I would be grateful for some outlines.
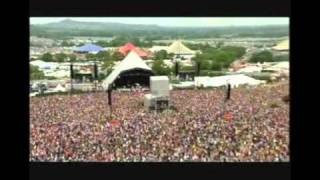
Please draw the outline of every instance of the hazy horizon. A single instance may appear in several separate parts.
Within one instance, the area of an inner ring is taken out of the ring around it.
[[[289,17],[273,17],[269,18],[261,17],[254,18],[250,17],[232,18],[227,17],[223,18],[198,17],[194,18],[172,17],[156,18],[152,17],[148,18],[144,17],[133,17],[122,18],[117,17],[95,18],[88,18],[66,17],[57,17],[59,18],[53,17],[30,17],[30,24],[35,25],[40,24],[44,24],[58,22],[62,21],[67,19],[75,21],[87,22],[114,23],[132,24],[141,25],[154,25],[172,27],[213,27],[236,26],[256,26],[279,25],[289,25]]]

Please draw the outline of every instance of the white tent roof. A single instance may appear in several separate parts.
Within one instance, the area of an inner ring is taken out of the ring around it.
[[[30,64],[35,65],[47,64],[45,63],[47,62],[40,60],[33,60],[35,61],[31,61]]]
[[[53,90],[59,92],[59,91],[64,92],[66,91],[66,88],[62,87],[61,83],[60,85],[59,83],[55,89]]]
[[[282,71],[289,71],[289,62],[287,61],[284,62],[280,62],[270,67],[264,69],[266,70],[279,71],[279,72]]]
[[[196,52],[191,50],[181,43],[181,41],[174,41],[168,48],[167,52],[169,53],[180,54],[196,54],[194,53]]]
[[[48,76],[53,76],[57,78],[69,77],[70,75],[70,71],[66,70],[59,70],[55,71],[45,71],[45,75]]]
[[[251,85],[256,85],[266,82],[264,81],[256,80],[256,79],[249,77],[245,75],[240,74],[238,75],[230,75],[214,77],[195,77],[195,86],[199,86],[203,85],[205,87],[215,87],[224,86],[227,84],[227,80],[229,82],[232,87],[236,87],[240,85],[246,84]]]
[[[245,67],[238,70],[235,72],[244,73],[259,72],[261,72],[262,68],[263,67],[251,66],[247,66],[249,67]]]
[[[194,85],[195,85],[193,81],[184,81],[186,82],[181,82],[178,84],[172,84],[173,87],[180,88],[194,87]]]
[[[118,77],[121,72],[128,70],[137,68],[142,69],[149,70],[151,71],[152,69],[141,59],[139,55],[137,55],[134,51],[130,51],[130,52],[115,68],[107,78],[103,81],[102,85],[104,89],[108,89],[109,85]]]
[[[163,60],[164,64],[170,67],[174,66],[174,63],[170,60]]]
[[[280,50],[278,51],[285,50],[289,50],[289,39],[288,39],[286,40],[285,40],[281,42],[277,45],[272,48],[275,50]]]
[[[280,62],[273,66],[271,67],[282,68],[289,69],[289,62],[287,61],[283,61],[285,62]]]
[[[37,66],[41,69],[46,68],[55,69],[58,65],[58,63],[52,62],[47,62],[40,60],[34,60],[36,61],[32,61],[29,63],[35,66]]]

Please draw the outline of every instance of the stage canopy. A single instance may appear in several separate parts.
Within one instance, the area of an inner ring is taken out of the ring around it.
[[[137,83],[141,85],[142,86],[149,86],[149,78],[153,73],[152,74],[152,69],[142,60],[136,52],[132,51],[130,51],[130,52],[118,65],[114,67],[114,69],[108,77],[104,80],[103,85],[103,87],[106,91],[112,84],[112,87],[131,87],[131,86],[136,84]]]

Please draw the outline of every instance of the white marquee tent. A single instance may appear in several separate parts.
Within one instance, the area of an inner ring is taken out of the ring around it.
[[[289,40],[287,40],[289,39],[285,40],[276,45],[277,46],[272,47],[273,50],[284,51],[288,51],[289,49]]]
[[[54,87],[54,91],[59,92],[66,92],[66,88],[62,87],[61,83],[60,85],[59,83],[55,89]]]
[[[253,66],[248,66],[243,68],[242,68],[236,71],[236,72],[241,73],[248,73],[257,72],[261,72],[262,68],[263,67]]]
[[[283,61],[285,62],[280,62],[276,64],[265,69],[265,70],[280,71],[289,71],[289,62],[287,61]]]
[[[39,70],[48,69],[56,69],[58,67],[58,63],[52,62],[47,62],[40,60],[34,60],[36,61],[31,61],[30,64],[32,65],[37,66],[41,69]]]
[[[203,87],[215,87],[224,86],[229,82],[232,87],[236,87],[240,85],[246,85],[244,84],[251,85],[256,85],[260,84],[265,83],[265,81],[257,80],[253,78],[249,77],[245,75],[240,74],[238,75],[231,75],[212,77],[207,77],[209,76],[203,77],[195,77],[195,86],[199,87],[203,85]]]

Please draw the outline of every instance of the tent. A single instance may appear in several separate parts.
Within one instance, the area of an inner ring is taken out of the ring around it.
[[[66,92],[66,88],[62,87],[61,83],[60,85],[59,83],[55,89],[54,87],[54,91],[59,92]]]
[[[195,54],[195,51],[193,51],[188,48],[184,45],[183,45],[181,41],[176,41],[174,42],[168,47],[167,51],[168,53],[172,53],[178,55],[191,55]]]
[[[123,47],[122,45],[118,50],[118,52],[119,52],[124,55],[126,55],[129,53],[127,52],[133,51],[141,57],[148,57],[149,55],[149,53],[140,48],[135,46],[135,45],[130,42],[126,43]]]
[[[276,68],[289,69],[289,62],[287,61],[282,61],[284,62],[279,62],[273,66],[272,67]]]
[[[47,71],[43,72],[45,73],[45,76],[52,76],[58,78],[70,77],[70,71],[68,70],[58,70],[54,71]]]
[[[120,47],[119,47],[118,51],[123,54],[125,55],[129,52],[135,48],[136,48],[135,45],[130,42],[129,42],[124,45]]]
[[[47,63],[41,60],[34,60],[36,61],[31,61],[30,64],[34,66],[37,66],[41,69],[45,68],[46,66],[47,68]]]
[[[177,88],[190,88],[194,87],[195,83],[194,85],[194,82],[190,81],[183,81],[185,82],[181,82],[178,84],[172,84],[172,87]]]
[[[236,72],[241,73],[248,73],[257,72],[261,72],[262,68],[263,67],[253,66],[248,66],[237,70]]]
[[[272,47],[273,50],[282,51],[288,51],[289,49],[289,40],[287,40],[289,39],[285,40],[276,45],[277,46]]]
[[[284,74],[287,75],[289,75],[289,62],[287,61],[283,62],[280,62],[270,67],[263,69],[266,71],[271,71]]]
[[[74,51],[79,52],[85,52],[89,53],[90,52],[95,53],[100,51],[104,51],[105,49],[103,47],[92,44],[85,44],[85,45],[75,48]]]
[[[141,57],[146,57],[150,56],[150,53],[147,52],[140,48],[137,47],[132,50],[139,55]]]
[[[116,87],[131,86],[137,83],[138,83],[143,86],[149,86],[149,78],[153,73],[152,74],[152,69],[140,58],[136,52],[132,51],[114,68],[114,69],[108,77],[104,80],[102,85],[105,90],[109,88],[112,83],[114,87]]]
[[[34,60],[36,61],[31,61],[30,64],[36,66],[37,66],[41,69],[39,70],[48,69],[55,69],[57,68],[59,64],[54,62],[47,62],[40,60]]]
[[[200,86],[207,87],[215,87],[224,86],[229,82],[232,87],[236,87],[240,85],[246,85],[244,84],[251,85],[257,85],[263,83],[265,83],[265,81],[260,81],[242,74],[238,74],[240,75],[231,75],[212,77],[195,77],[195,86],[200,87]]]

